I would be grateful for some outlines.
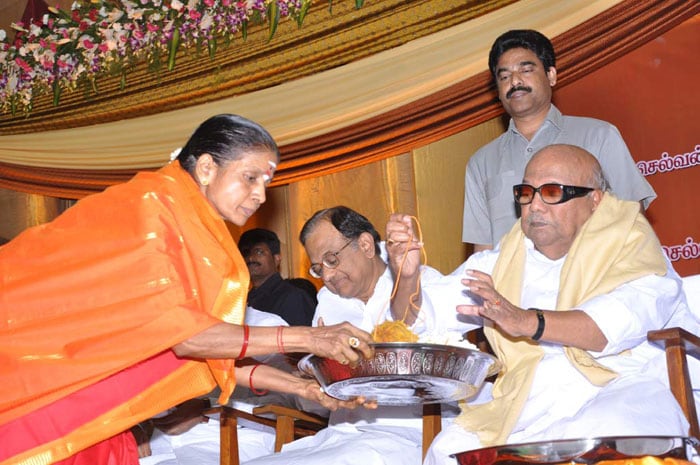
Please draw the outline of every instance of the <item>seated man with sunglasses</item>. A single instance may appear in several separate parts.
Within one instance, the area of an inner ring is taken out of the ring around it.
[[[620,200],[608,192],[599,162],[587,151],[572,145],[551,145],[540,150],[527,165],[522,183],[513,187],[514,199],[522,208],[522,218],[494,249],[474,254],[452,274],[451,293],[443,286],[436,292],[424,284],[422,305],[443,310],[445,320],[466,316],[482,318],[485,334],[504,367],[491,389],[491,400],[481,403],[471,402],[463,406],[461,415],[437,436],[425,460],[426,465],[456,463],[451,454],[495,445],[604,436],[686,436],[689,425],[668,387],[664,351],[646,342],[647,331],[678,325],[698,335],[700,323],[689,311],[679,278],[664,255],[656,235],[635,202]],[[408,273],[418,264],[419,245],[410,242],[411,224],[404,216],[394,215],[387,226],[390,255],[402,255],[407,246],[411,249],[403,270]]]

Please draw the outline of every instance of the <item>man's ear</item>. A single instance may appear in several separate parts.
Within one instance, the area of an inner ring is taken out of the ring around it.
[[[550,87],[554,87],[557,81],[557,72],[555,67],[550,67],[547,72],[546,74],[550,84]]]
[[[593,203],[593,207],[592,211],[595,211],[601,202],[604,195],[604,191],[597,189],[590,193]]]
[[[281,262],[281,254],[273,254],[273,256],[276,268],[279,269]]]
[[[372,235],[367,232],[362,232],[358,238],[358,243],[360,248],[365,255],[369,258],[375,257],[375,250],[374,239]]]

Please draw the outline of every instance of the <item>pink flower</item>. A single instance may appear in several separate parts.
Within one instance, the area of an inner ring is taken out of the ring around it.
[[[53,61],[50,59],[46,57],[45,58],[41,60],[42,65],[44,69],[48,70],[52,70],[53,68]]]
[[[28,73],[32,72],[32,67],[24,60],[18,57],[16,58],[15,59],[15,63],[24,71]]]

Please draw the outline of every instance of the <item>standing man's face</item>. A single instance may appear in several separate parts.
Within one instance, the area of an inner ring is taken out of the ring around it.
[[[503,53],[499,58],[496,69],[496,81],[500,100],[508,114],[517,119],[548,111],[551,102],[552,88],[556,83],[556,69],[552,67],[546,70],[536,54],[529,49],[521,48],[513,48]]]
[[[259,243],[242,253],[247,264],[252,281],[258,281],[262,282],[277,271],[281,256],[277,255],[273,255],[266,243]]]

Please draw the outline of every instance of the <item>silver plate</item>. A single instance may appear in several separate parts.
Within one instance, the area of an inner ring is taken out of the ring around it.
[[[402,405],[435,403],[467,399],[476,394],[486,378],[499,372],[501,365],[493,356],[474,350],[453,346],[416,343],[378,343],[374,345],[375,353],[373,358],[361,361],[355,366],[342,365],[336,361],[311,355],[303,357],[298,365],[301,371],[315,377],[326,393],[341,400],[349,400],[359,396],[375,401],[380,405]]]
[[[649,456],[664,458],[668,457],[687,460],[691,443],[688,438],[659,436],[630,436],[628,437],[603,437],[580,439],[546,441],[498,446],[474,450],[455,454],[458,465],[509,465],[540,464],[593,464],[605,460],[618,460],[638,458]]]

